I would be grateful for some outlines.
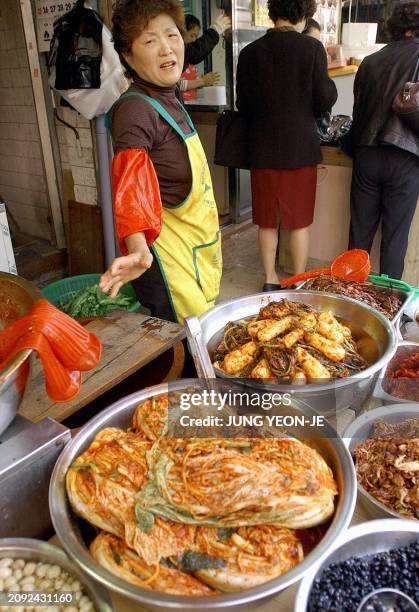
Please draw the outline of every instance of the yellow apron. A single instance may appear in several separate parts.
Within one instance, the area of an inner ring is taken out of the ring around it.
[[[182,107],[192,131],[186,135],[165,108],[153,98],[138,92],[123,93],[123,97],[139,96],[147,101],[184,141],[187,150],[192,173],[192,185],[190,193],[179,205],[170,208],[163,206],[163,224],[161,233],[150,249],[158,263],[169,295],[170,301],[178,323],[183,323],[184,318],[190,315],[200,316],[214,305],[219,292],[222,268],[221,237],[219,227],[218,216],[208,164],[200,139],[186,110]]]

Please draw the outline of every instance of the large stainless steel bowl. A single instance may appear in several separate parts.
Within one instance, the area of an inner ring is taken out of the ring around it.
[[[314,579],[320,576],[321,572],[333,563],[341,562],[351,557],[361,557],[386,551],[407,545],[419,539],[419,525],[412,521],[392,519],[383,519],[368,522],[352,527],[342,535],[325,559],[311,568],[306,574],[299,586],[295,601],[294,612],[306,612]]]
[[[399,423],[408,419],[419,418],[419,404],[414,404],[399,404],[389,405],[365,412],[355,419],[344,432],[343,436],[343,440],[352,456],[357,445],[363,442],[368,438],[372,436],[373,428],[373,424],[378,420],[382,420],[389,423]],[[362,505],[370,516],[374,518],[384,518],[393,517],[406,519],[407,518],[381,503],[371,495],[358,483],[359,500]]]
[[[113,612],[114,609],[109,595],[106,589],[89,578],[84,574],[76,564],[72,563],[64,551],[58,547],[43,541],[26,538],[6,538],[0,540],[0,559],[6,558],[38,561],[58,565],[81,583],[87,595],[95,605],[96,612]]]
[[[334,294],[299,290],[286,292],[263,293],[236,299],[219,305],[210,310],[201,317],[202,340],[207,346],[211,356],[222,338],[224,326],[229,322],[247,318],[254,316],[271,301],[285,299],[304,302],[319,310],[330,310],[337,318],[350,322],[373,339],[379,356],[367,369],[355,375],[321,384],[293,385],[267,385],[270,390],[274,388],[279,392],[292,392],[297,399],[301,399],[326,416],[332,415],[338,410],[349,407],[357,408],[363,403],[370,393],[376,373],[392,358],[397,346],[397,336],[394,326],[380,313],[367,305],[355,300]],[[216,374],[223,378],[232,378],[217,369]],[[246,385],[257,385],[264,384],[247,379]],[[234,378],[239,383],[245,380]]]
[[[28,358],[31,353],[30,349],[21,352],[8,362],[0,372],[0,434],[6,429],[17,413],[25,388],[29,367]],[[25,315],[30,309],[34,301],[41,297],[41,293],[34,285],[22,278],[8,273],[0,272],[0,331],[13,320]]]
[[[324,428],[324,437],[313,438],[308,442],[316,448],[328,462],[333,470],[340,492],[336,505],[335,513],[323,538],[301,563],[282,576],[258,587],[237,593],[224,594],[214,597],[200,597],[192,598],[164,594],[141,589],[118,578],[97,563],[90,555],[81,530],[81,521],[73,514],[67,499],[65,487],[65,476],[69,467],[81,453],[85,451],[97,433],[106,427],[115,427],[126,428],[130,425],[133,412],[138,404],[153,396],[158,396],[168,391],[168,384],[162,384],[133,394],[111,406],[89,422],[63,451],[55,467],[51,480],[49,501],[52,520],[57,534],[70,557],[76,561],[85,572],[113,590],[153,609],[163,610],[172,609],[203,610],[234,607],[248,605],[273,596],[302,577],[312,564],[323,558],[335,541],[348,525],[353,514],[356,498],[356,484],[353,464],[349,454],[342,441],[327,423]],[[203,383],[194,379],[187,379],[170,384],[170,391],[174,392],[194,388]],[[286,409],[288,414],[297,414],[312,417],[315,413],[310,407],[296,403]]]

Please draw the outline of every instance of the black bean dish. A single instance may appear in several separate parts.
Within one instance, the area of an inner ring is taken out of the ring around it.
[[[397,589],[409,596],[418,604],[419,600],[419,540],[410,545],[373,555],[362,557],[352,557],[342,562],[332,564],[322,572],[320,576],[313,583],[308,604],[308,612],[355,612],[364,597],[376,589],[387,587]],[[402,612],[404,608],[400,607],[396,612]]]

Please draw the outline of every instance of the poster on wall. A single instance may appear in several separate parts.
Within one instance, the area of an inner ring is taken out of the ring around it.
[[[36,23],[38,46],[39,52],[48,52],[50,48],[50,43],[53,33],[53,24],[56,19],[60,17],[73,8],[77,0],[36,0],[35,10],[36,12]]]
[[[339,30],[340,4],[339,0],[317,0],[317,10],[313,18],[317,20],[320,26],[320,39],[326,48],[335,45],[339,42],[338,38],[339,34]]]
[[[255,26],[270,28],[273,26],[272,22],[269,17],[267,0],[253,0],[253,22]]]

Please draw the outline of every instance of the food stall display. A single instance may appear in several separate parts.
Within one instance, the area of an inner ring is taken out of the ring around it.
[[[352,338],[356,342],[358,357],[354,353],[353,346],[347,351],[339,347],[338,352],[342,359],[348,358],[348,365],[356,368],[355,374],[347,373],[341,362],[330,359],[313,345],[306,344],[300,348],[307,352],[317,350],[316,359],[321,364],[323,373],[324,363],[327,363],[329,378],[320,376],[315,380],[315,384],[297,384],[285,379],[278,384],[274,379],[264,381],[246,377],[242,379],[226,372],[221,368],[216,369],[217,376],[229,380],[241,381],[247,385],[265,385],[269,389],[280,392],[291,391],[295,397],[306,402],[325,416],[331,416],[348,407],[359,410],[363,402],[369,397],[375,381],[374,375],[381,370],[395,352],[397,344],[396,332],[392,323],[380,313],[366,304],[346,297],[313,291],[300,290],[257,294],[253,296],[245,296],[217,306],[202,316],[198,322],[196,338],[200,346],[200,352],[206,351],[213,362],[217,362],[216,353],[223,338],[226,325],[231,322],[241,321],[257,317],[260,310],[282,299],[291,302],[303,302],[306,308],[311,307],[318,312],[331,313],[338,323],[350,329]],[[309,337],[311,342],[327,350],[331,349],[335,358],[333,341],[321,334]],[[306,354],[298,350],[300,362],[295,364],[300,370]],[[285,342],[285,335],[291,331],[293,321],[291,317],[289,330],[282,331],[281,342]],[[309,360],[313,366],[319,367],[310,353]],[[313,370],[309,366],[307,379],[313,378]],[[332,370],[335,374],[340,372],[343,376],[333,378],[330,374]],[[284,360],[281,369],[286,373],[286,364]],[[253,360],[246,356],[246,366]],[[301,329],[292,336],[301,335]],[[272,346],[264,347],[272,351]]]
[[[368,368],[368,363],[359,352],[349,327],[338,322],[330,311],[320,311],[302,302],[294,302],[286,299],[271,303],[260,309],[258,317],[229,323],[224,328],[223,338],[214,355],[214,366],[231,375],[261,379],[277,379],[297,384],[347,377]]]
[[[86,575],[72,563],[62,549],[49,543],[27,538],[5,538],[0,541],[0,601],[10,605],[1,608],[10,610],[31,611],[35,609],[65,610],[67,612],[113,612],[113,607],[107,590]]]
[[[317,291],[328,292],[353,298],[368,304],[392,320],[402,311],[402,307],[406,306],[407,302],[410,297],[408,293],[390,287],[381,287],[369,282],[361,283],[342,279],[328,275],[322,275],[318,277],[307,281],[303,285],[304,289]]]
[[[327,609],[336,612],[346,612],[376,610],[401,610],[412,612],[417,609],[418,594],[417,583],[417,561],[419,553],[419,526],[416,522],[407,520],[386,519],[371,521],[351,527],[342,537],[340,541],[319,565],[306,575],[300,584],[295,601],[294,612],[322,612]],[[401,592],[400,598],[385,597],[384,589],[394,589]],[[364,600],[372,595],[373,599],[364,606]]]
[[[377,428],[373,429],[372,437],[357,445],[354,451],[354,457],[358,481],[363,488],[377,500],[404,517],[419,519],[417,472],[419,468],[419,419],[411,419],[397,424],[388,424],[384,421],[377,423]]]
[[[235,606],[246,601],[263,599],[297,580],[334,541],[350,519],[353,511],[355,476],[351,459],[342,442],[326,424],[325,437],[297,438],[303,434],[297,427],[289,428],[287,437],[249,438],[244,435],[222,438],[213,431],[214,437],[174,437],[171,427],[176,401],[186,392],[202,390],[206,385],[187,379],[169,385],[161,385],[135,394],[109,408],[90,422],[60,457],[51,482],[50,508],[55,530],[72,558],[104,584],[147,606],[169,601],[188,609],[210,608],[215,597],[217,605]],[[308,407],[294,402],[289,411],[312,418],[315,413]],[[102,530],[100,534],[86,527],[86,521]]]
[[[191,596],[216,595],[218,591],[238,591],[262,584],[285,573],[304,558],[304,540],[310,539],[313,548],[321,531],[305,536],[299,531],[323,525],[334,513],[338,489],[331,470],[321,455],[304,443],[292,438],[218,438],[211,439],[162,437],[169,417],[168,395],[164,395],[140,404],[133,414],[132,426],[128,432],[114,428],[106,428],[99,432],[88,449],[74,461],[67,472],[67,490],[72,509],[90,523],[116,538],[102,533],[90,544],[93,557],[111,571],[137,585],[148,589]],[[131,570],[127,569],[125,558],[131,558]],[[111,551],[122,553],[121,562]],[[142,566],[141,575],[134,570]]]
[[[377,381],[376,396],[382,399],[385,403],[398,402],[419,402],[419,344],[404,342],[399,345],[397,352],[384,371],[382,377]]]
[[[355,465],[358,484],[358,500],[371,518],[389,517],[419,519],[418,508],[418,491],[417,474],[419,466],[419,405],[411,403],[388,405],[365,412],[357,417],[344,432],[344,436]]]

